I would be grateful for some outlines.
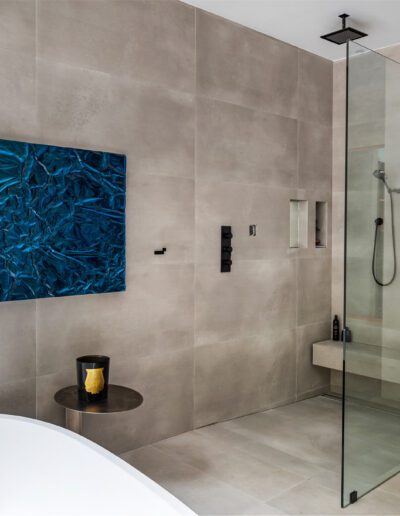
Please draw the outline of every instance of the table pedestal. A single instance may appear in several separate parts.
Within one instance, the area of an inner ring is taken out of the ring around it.
[[[83,421],[82,412],[77,411],[66,408],[65,411],[65,425],[67,429],[79,434],[82,434],[82,426]]]

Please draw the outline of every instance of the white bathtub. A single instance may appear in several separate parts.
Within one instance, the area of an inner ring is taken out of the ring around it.
[[[194,513],[168,492],[137,470],[113,454],[81,436],[59,427],[27,418],[4,415],[0,415],[0,515],[47,516],[65,515],[154,516],[193,515]]]

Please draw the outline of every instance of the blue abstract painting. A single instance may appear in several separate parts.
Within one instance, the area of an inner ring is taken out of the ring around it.
[[[126,160],[125,155],[4,140],[0,140],[0,301],[100,293],[125,290],[125,202]]]

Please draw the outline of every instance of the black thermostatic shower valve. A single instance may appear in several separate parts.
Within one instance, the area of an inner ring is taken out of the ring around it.
[[[231,240],[233,236],[232,233],[231,226],[221,226],[221,273],[227,272],[231,272],[232,258],[231,260],[232,251]]]

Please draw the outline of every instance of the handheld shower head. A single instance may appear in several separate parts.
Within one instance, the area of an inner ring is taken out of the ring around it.
[[[386,181],[385,166],[384,162],[379,161],[378,164],[378,169],[377,169],[373,172],[373,176],[377,179],[382,181],[386,188],[389,193],[391,193],[391,190],[389,186]]]
[[[378,170],[378,169],[374,171],[373,174],[374,177],[379,180],[385,181],[385,172],[382,170]]]

